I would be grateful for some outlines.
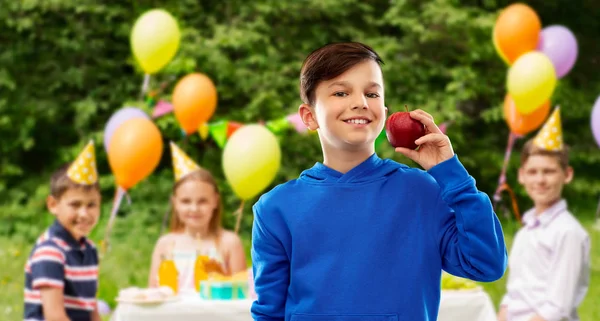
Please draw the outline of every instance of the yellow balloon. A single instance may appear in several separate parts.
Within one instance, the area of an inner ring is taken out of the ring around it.
[[[172,60],[179,48],[180,42],[180,31],[176,20],[166,11],[162,9],[155,9],[148,11],[138,18],[132,30],[130,39],[133,53],[137,61],[146,74],[153,74],[160,70]]]
[[[507,82],[507,89],[520,113],[525,115],[533,112],[546,101],[550,99],[556,86],[557,79],[555,70],[551,61],[545,54],[538,52],[530,52],[519,57],[508,71]]]
[[[256,124],[244,126],[235,131],[229,139],[223,151],[223,166],[225,177],[238,197],[244,200],[250,199],[255,196],[271,184],[277,173],[280,167],[281,159],[281,150],[277,139],[274,134],[264,126]]]

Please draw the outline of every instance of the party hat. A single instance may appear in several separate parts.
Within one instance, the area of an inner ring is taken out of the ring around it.
[[[533,143],[538,147],[546,150],[553,151],[558,151],[563,149],[563,143],[561,121],[560,112],[559,107],[556,107],[553,113],[548,119],[542,128],[538,133],[534,139]]]
[[[76,159],[70,166],[67,171],[67,175],[70,179],[76,183],[86,185],[91,185],[96,183],[98,179],[98,175],[96,167],[96,159],[95,155],[94,142],[90,141]]]
[[[175,177],[175,181],[179,181],[183,177],[193,171],[200,169],[199,165],[198,165],[184,152],[176,145],[172,142],[170,143],[171,149],[172,160]]]

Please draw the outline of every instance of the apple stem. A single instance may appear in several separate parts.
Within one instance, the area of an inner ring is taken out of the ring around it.
[[[408,113],[409,111],[409,110],[406,104],[405,103],[405,108]]]

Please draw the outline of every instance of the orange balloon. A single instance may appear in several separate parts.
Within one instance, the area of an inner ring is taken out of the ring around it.
[[[541,30],[541,22],[536,12],[530,7],[524,4],[518,3],[509,6],[504,9],[499,16],[495,24],[493,31],[493,41],[496,48],[502,58],[510,64],[517,60],[518,57],[525,53],[536,49],[538,44]]]
[[[144,118],[134,118],[122,123],[115,131],[110,141],[108,156],[109,164],[116,179],[117,185],[126,190],[132,187],[152,173],[157,166],[161,158],[163,151],[163,143],[161,134],[159,130],[151,120]]]
[[[550,101],[547,101],[537,108],[530,114],[520,114],[514,101],[508,93],[505,97],[503,109],[504,113],[504,117],[507,124],[512,132],[519,135],[525,135],[539,128],[544,122],[548,116],[550,111]]]
[[[215,111],[217,103],[217,91],[215,86],[211,79],[205,75],[200,73],[192,73],[182,78],[176,85],[172,96],[172,100],[175,116],[181,127],[188,135],[194,133],[202,123],[206,122],[211,118]]]

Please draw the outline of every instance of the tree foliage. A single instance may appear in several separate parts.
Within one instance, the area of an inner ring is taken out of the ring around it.
[[[453,121],[448,131],[456,152],[484,191],[493,194],[501,168],[508,131],[501,115],[507,68],[494,51],[491,38],[494,21],[506,1],[410,0],[392,0],[212,1],[208,0],[99,2],[95,1],[41,0],[12,1],[4,0],[0,12],[0,173],[0,216],[4,222],[0,231],[11,234],[23,232],[30,237],[39,232],[40,221],[49,173],[61,163],[72,160],[88,139],[95,138],[105,200],[114,194],[113,180],[102,145],[102,131],[110,115],[124,105],[145,106],[139,98],[143,75],[133,61],[128,36],[135,20],[144,11],[158,6],[167,9],[178,19],[183,36],[180,50],[170,65],[151,80],[154,89],[167,82],[166,99],[176,80],[188,73],[198,71],[209,75],[217,85],[219,97],[218,108],[213,120],[225,119],[248,123],[277,118],[296,111],[299,104],[298,78],[301,61],[312,50],[328,42],[353,40],[367,43],[379,52],[385,61],[386,103],[392,113],[406,104],[412,108],[421,108],[433,114],[437,122]],[[572,146],[572,162],[577,178],[567,190],[567,196],[583,202],[593,202],[600,191],[600,183],[595,179],[600,157],[589,127],[592,104],[600,91],[600,82],[596,76],[600,22],[593,16],[580,12],[599,12],[600,4],[591,0],[577,2],[529,1],[538,12],[544,25],[561,24],[570,28],[578,37],[580,53],[576,66],[559,84],[551,102],[562,107],[565,142]],[[169,151],[166,147],[161,164],[154,174],[130,192],[134,206],[122,209],[122,215],[140,215],[143,227],[159,225],[173,183]],[[204,142],[195,134],[184,144],[172,115],[156,120],[166,142],[173,140],[218,177],[225,194],[226,209],[230,213],[239,205],[223,177],[221,166],[221,149],[210,141]],[[283,157],[281,170],[273,185],[291,179],[320,159],[320,148],[315,135],[304,136],[291,131],[281,136]],[[508,179],[514,186],[519,154],[514,154],[510,164]],[[379,152],[382,156],[408,162],[385,145]],[[252,216],[245,214],[244,233],[249,232]],[[235,218],[228,214],[226,224],[231,227]],[[522,205],[529,205],[520,192]],[[516,144],[517,152],[523,141]]]

